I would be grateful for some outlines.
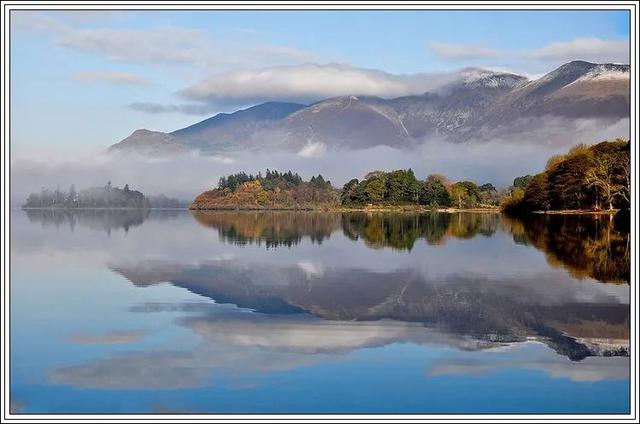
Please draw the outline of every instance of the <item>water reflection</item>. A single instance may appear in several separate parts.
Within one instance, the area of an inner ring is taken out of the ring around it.
[[[153,219],[168,220],[176,217],[182,212],[178,210],[125,209],[23,209],[31,223],[39,223],[44,228],[52,227],[59,228],[65,227],[74,232],[76,226],[80,226],[96,230],[102,230],[110,234],[112,231],[123,229],[126,233],[131,228],[141,226],[146,219]]]
[[[624,217],[535,216],[528,220],[512,220],[497,214],[458,214],[239,212],[150,211],[141,215],[127,211],[30,211],[17,217],[12,226],[12,321],[21,337],[11,340],[14,357],[19,358],[12,389],[15,399],[25,399],[25,409],[51,404],[46,411],[113,411],[115,403],[103,402],[112,395],[121,411],[148,411],[158,406],[147,401],[161,390],[168,409],[250,412],[375,411],[478,412],[481,404],[494,411],[627,411],[630,322],[629,293],[629,283],[629,225]],[[86,397],[70,406],[67,400],[71,390]],[[41,362],[41,381],[29,373]],[[457,401],[466,386],[468,402]],[[322,387],[323,396],[307,396]],[[531,403],[531,392],[543,400]],[[440,396],[414,396],[428,391]],[[455,392],[440,391],[449,384]],[[368,393],[359,400],[352,394]]]
[[[168,282],[220,303],[228,303],[267,314],[288,314],[305,312],[326,320],[347,321],[376,321],[382,319],[419,323],[449,333],[467,336],[476,340],[498,343],[524,341],[533,338],[543,341],[559,353],[577,361],[591,355],[628,355],[629,321],[629,308],[613,295],[570,284],[558,285],[556,280],[541,274],[531,278],[493,278],[452,274],[443,278],[432,279],[410,268],[382,273],[355,268],[341,269],[332,268],[311,274],[302,267],[244,266],[236,261],[224,261],[200,266],[187,266],[147,263],[131,267],[111,265],[113,269],[139,287],[161,282]]]
[[[630,215],[623,212],[615,216],[533,215],[523,220],[512,222],[511,231],[514,237],[514,241],[528,243],[545,253],[550,265],[564,268],[577,278],[593,278],[604,282],[629,283],[630,279]]]
[[[411,250],[416,240],[423,239],[432,245],[442,244],[450,237],[465,239],[473,238],[477,235],[491,236],[497,229],[500,222],[500,216],[496,214],[460,214],[434,213],[421,214],[393,213],[347,213],[342,215],[342,227],[345,235],[353,240],[363,239],[368,246],[375,248],[391,247],[400,250]]]
[[[515,243],[534,247],[545,254],[550,265],[563,268],[577,278],[592,278],[603,282],[628,283],[630,279],[630,215],[622,213],[614,216],[546,215],[531,215],[523,219],[514,219],[492,213],[427,213],[421,214],[399,213],[335,213],[276,211],[272,212],[235,212],[227,211],[213,212],[199,211],[122,209],[100,210],[26,209],[25,213],[31,223],[40,223],[43,228],[69,228],[72,232],[78,226],[108,232],[122,229],[126,232],[142,225],[145,220],[168,221],[191,213],[198,223],[207,228],[215,229],[221,241],[237,245],[263,244],[268,248],[293,247],[307,237],[312,243],[321,244],[338,230],[352,241],[363,241],[366,246],[375,249],[388,248],[403,251],[411,251],[417,241],[423,240],[429,245],[441,245],[449,239],[471,239],[477,236],[491,237],[498,230],[510,232]]]
[[[216,212],[192,211],[194,217],[201,225],[217,230],[221,240],[232,243],[241,245],[254,243],[259,244],[264,241],[267,248],[282,246],[290,247],[300,242],[303,237],[308,237],[312,242],[320,244],[334,231],[338,228],[340,221],[340,214],[332,213],[310,212],[303,213],[286,211],[256,212],[243,211],[237,212],[220,211]]]
[[[487,373],[492,370],[516,366],[543,371],[557,377],[562,377],[577,381],[595,381],[624,378],[627,364],[622,360],[599,358],[588,358],[580,362],[568,363],[561,358],[535,346],[525,344],[520,348],[430,329],[418,324],[392,321],[360,322],[331,322],[303,316],[258,316],[244,312],[224,312],[182,319],[179,324],[201,336],[201,343],[191,351],[174,350],[159,352],[124,352],[99,361],[55,369],[49,375],[53,383],[85,388],[154,389],[190,388],[206,386],[212,374],[219,378],[230,375],[236,378],[289,370],[335,360],[341,356],[360,349],[378,348],[398,343],[409,343],[419,346],[437,346],[452,347],[461,353],[437,360],[428,371],[429,376]],[[507,348],[523,354],[517,359],[504,353]],[[488,357],[470,356],[474,352],[486,352]]]

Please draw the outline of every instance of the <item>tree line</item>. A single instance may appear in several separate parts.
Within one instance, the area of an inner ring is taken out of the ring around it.
[[[389,172],[375,171],[368,173],[363,180],[353,179],[344,185],[341,195],[341,203],[346,206],[358,206],[370,204],[378,205],[383,204],[394,205],[411,204],[432,207],[447,207],[470,208],[484,206],[496,206],[500,200],[500,194],[490,182],[479,186],[471,181],[465,181],[453,182],[441,175],[430,175],[423,181],[417,179],[412,169],[405,170],[401,169]]]
[[[582,144],[572,147],[566,154],[553,156],[549,159],[543,172],[535,175],[516,178],[510,194],[502,203],[503,210],[510,213],[521,213],[531,211],[564,210],[583,210],[628,209],[630,205],[630,140],[617,139],[613,141],[606,141],[590,146]]]
[[[276,187],[282,190],[292,188],[305,183],[300,175],[291,171],[281,172],[274,170],[267,169],[264,175],[260,172],[255,175],[241,172],[221,177],[218,183],[218,189],[223,190],[227,189],[233,193],[243,184],[248,182],[259,181],[262,187],[266,190],[274,190]],[[324,179],[322,175],[312,176],[308,183],[313,187],[323,189],[332,187],[330,181]]]
[[[306,181],[297,173],[290,171],[283,172],[267,169],[264,175],[260,172],[256,175],[241,172],[221,177],[218,183],[217,189],[207,191],[198,195],[189,208],[193,210],[220,209],[314,209],[320,207],[332,207],[338,204],[338,193],[329,180],[325,180],[322,175],[312,176],[310,180]]]
[[[77,191],[73,183],[70,187],[68,191],[61,190],[59,186],[54,190],[42,188],[40,193],[33,193],[29,195],[24,205],[27,208],[136,208],[149,208],[149,200],[139,191],[130,189],[129,185],[125,184],[124,188],[112,187],[110,180],[104,187],[95,187]]]

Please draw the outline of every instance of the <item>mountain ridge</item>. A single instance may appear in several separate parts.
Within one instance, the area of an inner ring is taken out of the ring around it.
[[[630,116],[629,89],[630,65],[612,64],[598,64],[578,60],[564,64],[536,80],[512,73],[491,71],[478,68],[466,68],[459,72],[459,79],[422,94],[390,98],[373,97],[354,94],[324,99],[308,105],[288,102],[267,102],[230,113],[220,113],[189,126],[167,133],[148,130],[137,130],[120,142],[109,147],[109,151],[137,152],[147,154],[171,154],[194,150],[210,154],[249,150],[268,150],[277,149],[297,151],[310,144],[322,144],[330,148],[357,149],[383,145],[399,148],[411,147],[424,137],[436,136],[455,141],[463,141],[492,136],[498,131],[506,134],[517,131],[511,123],[533,118],[548,117],[563,119],[622,119]]]

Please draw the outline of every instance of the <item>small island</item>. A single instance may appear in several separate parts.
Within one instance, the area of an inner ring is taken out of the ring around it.
[[[161,194],[156,196],[146,196],[140,191],[131,189],[127,183],[123,188],[112,186],[110,180],[105,186],[78,190],[73,183],[67,191],[62,190],[58,185],[55,189],[42,188],[40,193],[31,193],[23,205],[23,209],[148,209],[152,208],[163,209],[170,209],[187,208],[185,202]]]
[[[265,174],[249,175],[243,172],[220,178],[217,188],[203,193],[196,197],[189,209],[194,210],[234,209],[257,210],[263,209],[284,210],[304,210],[330,208],[339,205],[339,193],[332,185],[330,181],[324,179],[322,175],[314,176],[308,181],[304,181],[298,174],[291,171],[283,172],[267,170]]]

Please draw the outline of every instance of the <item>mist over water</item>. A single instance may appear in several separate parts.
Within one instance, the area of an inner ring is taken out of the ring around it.
[[[66,152],[53,150],[45,153],[36,151],[17,153],[11,163],[11,198],[14,206],[21,205],[30,193],[39,192],[42,187],[55,188],[58,184],[65,189],[74,184],[79,188],[104,185],[110,180],[114,186],[130,185],[148,195],[163,194],[186,200],[190,200],[203,191],[215,187],[220,176],[241,171],[253,173],[267,169],[290,170],[297,172],[305,179],[320,173],[338,188],[352,178],[361,178],[371,170],[392,170],[402,168],[412,168],[419,179],[431,174],[443,174],[454,180],[471,180],[481,184],[489,181],[497,187],[509,186],[516,176],[541,172],[550,156],[567,151],[570,146],[580,143],[591,144],[618,137],[629,138],[629,120],[576,120],[536,118],[525,122],[514,123],[510,131],[494,129],[489,133],[479,134],[478,139],[460,143],[437,136],[431,136],[411,148],[403,149],[382,146],[353,150],[333,148],[321,142],[308,143],[296,151],[275,150],[252,150],[211,155],[202,155],[195,152],[163,157],[149,157],[132,153],[122,154],[107,154],[106,149]]]

